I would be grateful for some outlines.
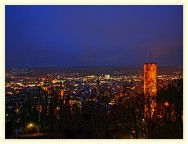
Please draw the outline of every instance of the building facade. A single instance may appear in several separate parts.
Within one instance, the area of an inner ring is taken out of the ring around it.
[[[145,116],[148,117],[152,118],[154,116],[156,105],[157,86],[157,64],[155,63],[145,63],[144,66],[144,88],[145,104]]]
[[[144,66],[144,93],[145,97],[152,96],[156,96],[157,92],[157,78],[156,80],[157,72],[157,64],[155,63],[145,63]]]

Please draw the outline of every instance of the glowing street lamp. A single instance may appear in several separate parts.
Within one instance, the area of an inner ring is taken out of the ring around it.
[[[33,123],[29,123],[27,126],[28,128],[32,128],[34,126]]]
[[[170,105],[168,104],[170,103],[166,102],[163,104],[167,107]]]

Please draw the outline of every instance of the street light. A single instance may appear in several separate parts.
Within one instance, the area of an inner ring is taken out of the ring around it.
[[[170,103],[166,102],[163,104],[167,107],[170,105],[168,104]]]
[[[31,124],[30,122],[28,125],[28,128],[32,128],[33,126],[32,122]]]

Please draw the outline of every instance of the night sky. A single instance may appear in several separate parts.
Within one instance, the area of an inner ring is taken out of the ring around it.
[[[183,6],[9,6],[5,6],[5,61],[6,67],[58,67],[81,66],[131,65],[142,66],[144,62],[149,61],[150,49],[152,54],[152,61],[158,62],[158,65],[183,65]]]

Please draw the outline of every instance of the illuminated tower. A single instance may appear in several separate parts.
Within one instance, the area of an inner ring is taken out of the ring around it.
[[[154,114],[156,106],[156,101],[157,87],[156,89],[157,83],[156,77],[157,75],[157,64],[155,63],[151,63],[151,62],[149,63],[145,63],[144,66],[144,91],[145,101],[146,99],[145,104],[145,116],[148,117],[152,118]]]
[[[144,66],[144,93],[145,97],[152,96],[156,96],[156,92],[157,92],[156,88],[157,80],[156,82],[157,68],[157,64],[155,63],[145,63]]]

